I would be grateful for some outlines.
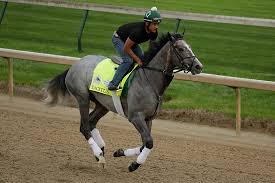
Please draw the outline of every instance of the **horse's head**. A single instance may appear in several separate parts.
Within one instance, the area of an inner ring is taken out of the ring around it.
[[[186,42],[180,34],[170,35],[172,34],[168,33],[168,37],[170,41],[170,59],[172,66],[174,70],[189,72],[190,71],[193,75],[201,73],[203,66],[198,59],[194,54],[191,48]]]

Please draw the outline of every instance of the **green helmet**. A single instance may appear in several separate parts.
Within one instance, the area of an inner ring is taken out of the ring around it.
[[[162,19],[159,12],[158,11],[156,7],[152,7],[151,10],[147,11],[144,16],[144,21],[151,22],[156,22],[160,23]]]

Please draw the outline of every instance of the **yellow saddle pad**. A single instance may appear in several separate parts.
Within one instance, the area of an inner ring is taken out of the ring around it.
[[[109,90],[108,89],[108,85],[111,80],[112,80],[118,66],[119,65],[110,60],[112,59],[107,58],[99,63],[96,67],[93,73],[92,80],[89,90],[97,92],[107,95],[112,96],[112,92]],[[120,89],[116,91],[117,96],[121,96],[121,94],[123,90],[123,88],[128,78],[132,72],[137,66],[137,63],[135,66],[130,73],[129,73],[124,77],[119,86]]]

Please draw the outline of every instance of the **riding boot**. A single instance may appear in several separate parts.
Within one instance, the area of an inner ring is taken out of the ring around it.
[[[109,84],[108,87],[109,90],[117,90],[118,88],[119,83],[120,83],[123,78],[129,71],[132,68],[133,62],[122,62],[117,69],[115,74],[112,80]]]

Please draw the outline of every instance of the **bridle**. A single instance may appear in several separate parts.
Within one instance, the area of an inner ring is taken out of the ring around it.
[[[195,56],[183,57],[182,56],[179,52],[174,45],[174,43],[170,42],[170,46],[173,50],[173,51],[177,57],[179,61],[181,64],[181,66],[179,66],[173,69],[173,74],[178,73],[176,72],[184,71],[184,73],[186,73],[190,72],[193,66],[194,60],[197,57],[194,55]],[[193,64],[189,65],[185,63],[184,62],[185,59],[193,59],[192,62],[192,63]],[[179,38],[178,40],[180,40]]]
[[[162,69],[158,68],[151,67],[147,66],[144,66],[141,68],[151,70],[164,73],[163,74],[163,75],[168,76],[174,76],[175,73],[182,71],[184,71],[184,73],[186,73],[190,72],[193,66],[193,62],[196,57],[195,55],[193,56],[187,57],[183,57],[179,52],[174,44],[177,41],[182,39],[178,39],[174,41],[169,41],[170,47],[171,48],[168,50],[172,49],[176,56],[178,60],[181,64],[182,65],[174,68],[173,68],[172,72],[168,71],[168,69],[169,63],[166,64],[165,68]],[[185,63],[184,62],[185,59],[193,59],[192,64],[189,65]],[[167,63],[168,61],[170,59],[167,59]]]
[[[179,52],[174,44],[177,40],[181,40],[179,39],[178,39],[174,41],[170,41],[170,47],[168,52],[169,56],[170,57],[171,57],[171,49],[172,49],[181,65],[177,67],[172,69],[172,71],[169,71],[169,68],[168,68],[171,63],[171,59],[172,58],[167,58],[166,63],[166,65],[164,69],[157,68],[146,66],[141,67],[142,71],[143,70],[145,77],[147,81],[151,87],[157,98],[157,104],[156,109],[154,113],[150,118],[152,118],[156,115],[158,110],[160,109],[160,105],[162,101],[163,91],[164,93],[165,88],[169,85],[173,78],[175,73],[182,71],[183,71],[186,73],[190,72],[193,66],[193,62],[196,57],[195,55],[190,57],[182,57],[182,56]],[[159,94],[156,90],[151,84],[144,70],[145,69],[151,70],[155,71],[160,72],[163,74],[164,78],[164,83],[162,91],[161,90]],[[190,65],[184,63],[185,58],[186,59],[191,59],[189,58],[193,58],[192,64]]]

